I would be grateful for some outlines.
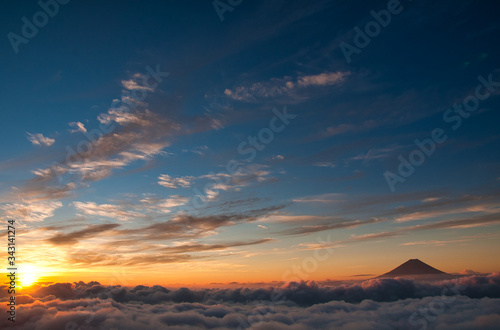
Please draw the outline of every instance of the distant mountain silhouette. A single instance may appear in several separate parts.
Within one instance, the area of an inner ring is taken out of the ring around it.
[[[394,277],[399,276],[420,275],[447,275],[447,273],[441,271],[423,262],[418,259],[410,259],[404,263],[389,272],[377,277]]]

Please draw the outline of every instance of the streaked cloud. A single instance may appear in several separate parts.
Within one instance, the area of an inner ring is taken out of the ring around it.
[[[14,219],[21,221],[32,222],[39,222],[43,221],[48,218],[54,216],[54,211],[62,207],[62,203],[59,201],[34,201],[36,202],[13,203],[1,205],[0,208],[4,213],[4,217]]]
[[[183,177],[175,178],[172,177],[167,174],[163,174],[158,177],[158,180],[159,178],[158,184],[163,186],[167,188],[177,189],[179,187],[187,188],[187,187],[191,186],[192,182],[195,178],[192,176],[187,176]]]
[[[46,137],[39,133],[35,134],[27,133],[28,135],[28,139],[33,145],[42,146],[50,146],[54,144],[55,143],[55,139],[50,138]]]
[[[98,235],[99,233],[115,229],[120,225],[117,224],[105,224],[101,225],[95,225],[89,226],[85,229],[69,233],[70,234],[58,234],[48,239],[49,242],[55,245],[69,245],[78,243],[78,241]]]
[[[334,163],[330,162],[317,162],[312,164],[314,165],[312,166],[321,167],[325,167],[334,168],[337,166]]]
[[[297,83],[300,87],[317,86],[325,86],[334,85],[339,83],[343,81],[346,77],[350,75],[350,72],[342,72],[327,72],[315,75],[310,75],[298,77]]]
[[[249,85],[239,86],[232,89],[225,89],[224,94],[228,97],[237,101],[250,102],[254,102],[260,99],[275,98],[285,96],[292,98],[303,98],[298,93],[303,89],[308,87],[329,86],[341,84],[351,74],[348,70],[343,72],[339,71],[337,72],[325,72],[320,74],[299,76],[295,78],[288,76],[281,78],[273,78],[268,81],[262,82],[257,82]]]
[[[336,203],[344,201],[346,196],[345,194],[337,193],[330,193],[328,194],[316,195],[293,199],[292,201],[298,203]]]
[[[176,207],[181,206],[187,203],[189,199],[185,197],[174,195],[167,198],[161,198],[154,195],[148,195],[138,200],[130,201],[124,200],[117,204],[98,204],[94,202],[82,202],[76,201],[72,203],[79,213],[81,215],[101,217],[123,221],[146,219],[151,219],[157,216],[169,213]]]

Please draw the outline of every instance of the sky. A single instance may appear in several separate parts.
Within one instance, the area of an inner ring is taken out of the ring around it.
[[[325,281],[367,279],[384,273],[414,257],[448,273],[483,274],[499,271],[500,203],[499,104],[500,87],[498,3],[490,1],[185,1],[62,1],[56,2],[6,1],[1,10],[0,77],[2,155],[0,159],[0,212],[3,223],[15,219],[17,260],[21,273],[34,273],[40,282],[98,281],[103,284],[172,286],[307,280]],[[2,232],[2,245],[6,245],[7,231]]]

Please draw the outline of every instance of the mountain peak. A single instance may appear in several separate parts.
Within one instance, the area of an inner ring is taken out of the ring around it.
[[[425,263],[418,259],[409,259],[409,260],[400,265],[389,272],[384,274],[378,277],[393,277],[397,276],[418,275],[442,275],[447,274]]]

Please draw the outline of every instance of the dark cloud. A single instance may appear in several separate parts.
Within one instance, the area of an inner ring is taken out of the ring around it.
[[[410,298],[419,299],[429,296],[438,296],[442,294],[449,296],[460,294],[472,298],[500,298],[500,273],[495,273],[487,276],[472,276],[437,282],[422,282],[401,278],[378,278],[352,284],[342,284],[333,286],[321,285],[313,281],[305,282],[289,282],[278,287],[274,286],[257,288],[215,289],[202,289],[192,290],[187,288],[169,289],[158,286],[149,287],[140,285],[134,288],[129,288],[118,286],[102,286],[97,282],[91,282],[87,284],[80,282],[72,284],[68,283],[58,283],[37,288],[31,296],[38,298],[53,294],[58,299],[66,300],[70,299],[101,298],[99,294],[106,293],[111,298],[119,302],[138,302],[150,304],[157,304],[169,302],[214,303],[249,303],[255,301],[273,301],[273,297],[279,297],[291,306],[310,306],[331,301],[343,301],[351,303],[359,303],[365,300],[371,300],[381,302],[395,301]]]
[[[238,242],[218,244],[195,244],[183,245],[171,247],[166,247],[159,250],[167,253],[179,253],[194,252],[198,252],[216,250],[223,250],[228,248],[235,247],[254,245],[265,243],[273,242],[273,239],[261,239],[261,240],[242,242]]]
[[[92,237],[97,234],[103,232],[115,229],[115,228],[121,226],[118,224],[104,224],[102,225],[91,225],[84,229],[66,234],[58,234],[48,239],[49,242],[55,245],[59,245],[74,244],[80,240],[85,238]]]
[[[364,225],[376,223],[381,221],[375,218],[367,220],[354,220],[338,219],[332,218],[329,223],[322,223],[310,225],[305,225],[300,227],[288,229],[277,233],[283,235],[297,235],[308,234],[321,231],[330,230],[352,228]]]
[[[221,227],[225,227],[255,221],[259,218],[267,214],[284,208],[284,205],[277,205],[264,208],[251,210],[241,213],[223,214],[200,216],[185,214],[177,215],[167,221],[155,223],[141,229],[144,234],[141,238],[141,241],[148,240],[168,240],[182,238],[197,238],[206,236],[209,233]],[[135,234],[138,232],[134,229],[125,229],[117,232],[117,235],[122,235]]]
[[[185,288],[169,289],[160,286],[127,288],[118,286],[103,286],[96,282],[58,283],[34,289],[31,295],[23,295],[17,307],[18,317],[14,325],[5,318],[0,318],[0,327],[18,329],[196,329],[306,329],[409,329],[442,328],[465,329],[479,328],[484,329],[496,329],[500,320],[500,272],[486,276],[474,276],[433,283],[425,283],[402,279],[375,279],[355,284],[332,286],[320,286],[313,282],[288,283],[280,287],[224,289],[203,289],[193,290]],[[1,301],[9,299],[5,295]]]

